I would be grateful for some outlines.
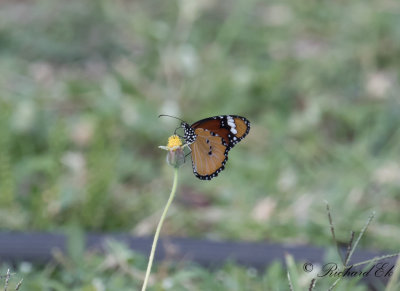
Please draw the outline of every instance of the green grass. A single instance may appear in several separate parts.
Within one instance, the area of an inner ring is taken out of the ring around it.
[[[8,285],[13,287],[23,276],[23,283],[20,290],[140,290],[143,274],[146,263],[144,257],[134,253],[124,245],[114,241],[109,241],[106,248],[106,255],[93,253],[75,257],[74,250],[66,257],[58,254],[54,263],[45,267],[32,265],[28,263],[22,263]],[[247,290],[251,291],[278,290],[289,290],[289,285],[286,275],[285,266],[277,262],[270,265],[268,269],[263,271],[252,268],[241,267],[230,261],[219,268],[205,269],[200,266],[183,262],[173,262],[167,260],[160,264],[153,271],[152,276],[153,286],[147,290],[235,290],[240,291]],[[300,266],[291,265],[290,270],[297,273],[296,284],[300,289],[293,290],[308,290],[310,283],[313,274],[304,272]],[[341,290],[369,290],[361,284],[357,284],[357,280],[343,280],[340,284]],[[327,290],[336,278],[323,278],[318,281],[315,290]],[[2,270],[6,271],[5,266]]]
[[[338,240],[347,241],[349,231],[360,229],[370,212],[375,209],[377,216],[362,242],[361,247],[398,251],[400,209],[400,106],[397,94],[399,77],[400,31],[399,5],[395,2],[363,1],[219,1],[56,1],[43,0],[34,2],[3,2],[0,11],[0,224],[1,229],[59,231],[71,224],[79,224],[84,231],[128,231],[136,235],[152,235],[161,209],[166,201],[172,178],[172,170],[165,162],[165,154],[156,147],[164,144],[178,124],[174,119],[157,119],[158,114],[172,114],[191,122],[213,115],[239,114],[247,117],[253,124],[249,136],[230,152],[227,168],[219,177],[209,182],[197,180],[191,172],[190,162],[179,170],[181,177],[177,195],[163,230],[163,235],[236,240],[300,243],[328,246],[332,243],[326,218],[324,199],[329,202],[334,213]],[[201,282],[190,290],[211,290],[219,282],[210,272],[198,268],[192,272],[178,268],[168,275]],[[37,282],[54,277],[52,272],[35,267],[24,283],[25,290],[35,290],[27,281]],[[232,265],[225,270],[232,280],[243,275],[244,281],[222,288],[242,290],[239,285],[248,280],[245,269]],[[107,283],[110,289],[128,288],[129,277],[117,272],[108,273],[119,278]],[[263,284],[266,276],[259,275],[252,291],[267,286],[272,290],[285,290],[285,277],[276,286]],[[63,264],[56,276],[71,276]],[[91,275],[82,275],[87,282],[78,286],[90,286]],[[62,286],[71,286],[64,280],[52,279]],[[107,275],[97,273],[103,281]],[[163,290],[160,285],[153,290]]]

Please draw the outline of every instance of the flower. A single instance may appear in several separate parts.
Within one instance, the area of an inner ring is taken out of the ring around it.
[[[159,146],[159,148],[166,150],[170,150],[174,151],[181,147],[182,145],[182,143],[178,135],[173,135],[168,138],[168,142],[167,146]]]
[[[182,142],[178,135],[173,135],[169,137],[167,146],[159,146],[159,148],[163,149],[168,151],[167,158],[167,163],[176,168],[180,167],[185,161],[185,156],[184,147],[187,146],[186,144],[182,145]]]

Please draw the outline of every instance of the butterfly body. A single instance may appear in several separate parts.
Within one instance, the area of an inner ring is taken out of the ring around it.
[[[182,122],[181,126],[184,130],[184,137],[185,141],[189,146],[191,151],[193,171],[196,177],[203,180],[210,180],[215,177],[223,170],[228,159],[228,152],[250,132],[250,123],[246,118],[235,115],[221,115],[200,120],[190,125],[186,122]]]

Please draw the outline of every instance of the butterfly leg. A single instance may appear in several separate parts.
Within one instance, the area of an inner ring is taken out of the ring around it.
[[[176,135],[181,139],[185,140],[184,136],[183,136],[176,134],[176,131],[182,127],[179,127],[175,129],[174,134],[175,135]]]
[[[184,160],[185,163],[186,161],[185,160],[187,156],[191,154],[192,152],[191,148],[188,146],[187,147],[189,150],[189,152],[185,155]]]
[[[182,127],[177,127],[174,132],[174,135],[177,135],[176,132],[177,130],[181,128]],[[181,139],[182,138],[184,138],[182,136],[178,135]]]

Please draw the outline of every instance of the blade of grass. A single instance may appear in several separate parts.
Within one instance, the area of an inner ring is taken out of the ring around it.
[[[313,291],[315,287],[316,283],[316,278],[313,278],[310,283],[309,289],[307,290],[312,291]]]
[[[398,256],[400,253],[394,253],[396,254],[385,255],[380,257],[376,257],[369,260],[364,261],[356,263],[352,265],[354,267],[362,265],[371,263],[385,259],[393,257]]]
[[[328,290],[329,291],[333,290],[339,282],[340,282],[343,277],[339,277],[330,287]]]
[[[385,290],[386,291],[394,291],[399,290],[400,286],[400,255],[397,260],[395,268],[391,277]]]
[[[347,266],[347,265],[350,260],[362,237],[370,224],[372,220],[375,216],[375,211],[373,211],[369,217],[367,221],[356,240],[353,247],[350,252],[344,265]]]
[[[18,291],[21,286],[23,282],[23,279],[21,279],[17,284],[15,290],[16,291]]]
[[[349,258],[353,243],[355,235],[355,232],[353,231],[351,231],[351,234],[350,239],[348,244],[346,253],[345,258],[345,265],[347,265]]]
[[[6,276],[5,281],[4,291],[7,291],[8,286],[10,277],[11,277],[10,270],[9,268],[7,271],[7,272]]]
[[[331,232],[334,243],[337,249],[338,254],[343,264],[345,265],[345,263],[342,257],[340,247],[336,239],[335,231],[333,223],[333,221],[330,210],[329,204],[326,200],[326,208],[329,221],[330,227]]]
[[[296,266],[294,260],[293,256],[287,253],[285,253],[285,261],[287,268],[287,272],[290,288],[290,290],[300,290],[299,287],[298,282],[299,284],[299,278]]]
[[[289,290],[292,291],[293,291],[293,287],[289,271],[287,271],[287,277],[289,285]]]

